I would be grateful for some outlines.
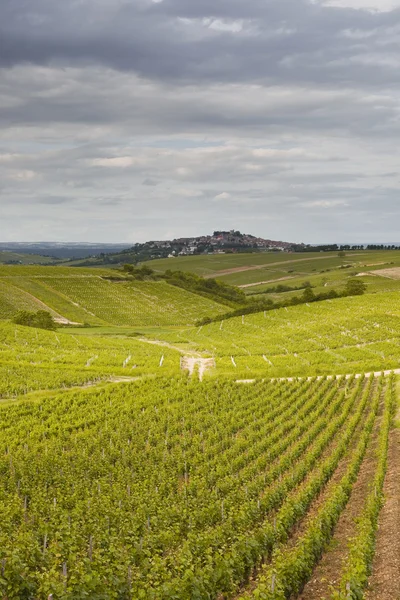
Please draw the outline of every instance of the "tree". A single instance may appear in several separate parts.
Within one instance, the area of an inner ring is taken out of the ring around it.
[[[311,302],[315,300],[315,296],[313,291],[311,288],[307,287],[304,291],[302,295],[302,298],[304,302]]]
[[[36,312],[30,311],[22,310],[17,312],[14,316],[12,320],[16,324],[26,326],[35,327],[50,330],[55,330],[57,326],[52,316],[48,311],[40,310]]]
[[[367,288],[366,284],[361,280],[359,279],[353,278],[349,278],[345,286],[344,295],[363,295]]]

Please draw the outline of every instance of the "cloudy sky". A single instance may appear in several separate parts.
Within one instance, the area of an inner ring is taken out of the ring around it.
[[[208,233],[215,229],[232,228],[270,238],[315,243],[326,241],[400,241],[400,0],[0,0],[0,241],[61,241],[132,242]]]

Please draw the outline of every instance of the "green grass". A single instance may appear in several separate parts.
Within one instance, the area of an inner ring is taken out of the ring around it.
[[[182,257],[178,257],[171,259],[158,259],[146,262],[146,264],[156,271],[163,272],[168,269],[194,272],[199,275],[210,275],[217,276],[218,271],[247,266],[265,266],[278,264],[302,260],[311,261],[330,260],[337,258],[337,253],[330,253],[324,254],[321,258],[321,253],[310,254],[306,253],[262,252],[264,253],[243,253],[219,255],[202,255]],[[224,275],[224,281],[229,282]]]
[[[239,286],[259,282],[268,281],[285,277],[293,277],[293,281],[310,279],[321,275],[329,278],[331,271],[338,271],[340,279],[348,276],[350,272],[355,271],[359,272],[379,269],[391,266],[400,266],[400,251],[356,251],[352,252],[346,252],[344,257],[339,257],[337,252],[329,253],[247,253],[219,255],[206,255],[179,257],[172,259],[161,259],[150,261],[146,263],[157,272],[163,272],[168,269],[191,271],[203,276],[212,276],[220,279],[226,283]],[[226,274],[220,272],[230,269],[245,267],[251,267],[256,266],[260,268]],[[340,266],[353,265],[348,269],[340,269]]]

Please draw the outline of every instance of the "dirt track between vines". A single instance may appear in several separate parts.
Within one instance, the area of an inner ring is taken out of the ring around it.
[[[379,517],[375,558],[367,592],[365,598],[367,600],[400,600],[400,594],[400,429],[396,428],[391,431],[389,440],[388,465],[384,486],[384,503]]]
[[[379,439],[379,433],[383,406],[381,402],[380,415],[376,418],[371,439],[347,504],[343,511],[335,528],[332,540],[303,590],[298,600],[319,600],[330,597],[332,590],[338,587],[347,560],[349,543],[356,530],[356,521],[364,506],[365,499],[370,490],[376,468],[377,458],[376,452]],[[342,468],[344,473],[346,465],[350,459],[348,455],[343,462]],[[324,493],[322,493],[318,503],[322,505],[324,501]],[[327,487],[328,491],[335,482],[334,478]],[[340,467],[338,473],[340,475]]]

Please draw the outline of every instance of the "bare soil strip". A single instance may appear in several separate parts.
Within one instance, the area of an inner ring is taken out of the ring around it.
[[[376,270],[371,272],[365,273],[367,275],[376,275],[387,278],[391,279],[398,280],[400,279],[400,267],[395,267],[393,268]]]
[[[314,257],[275,262],[262,264],[263,265],[250,265],[232,268],[214,272],[215,273],[203,275],[205,279],[213,278],[217,278],[221,276],[252,270],[267,269],[273,266],[283,266],[301,262],[307,262],[317,260],[326,260],[327,256],[320,256],[318,257]]]
[[[329,548],[323,555],[319,563],[314,570],[313,575],[304,588],[298,600],[319,600],[330,597],[332,590],[339,584],[348,554],[348,544],[356,530],[356,520],[363,510],[365,499],[369,492],[376,468],[377,460],[376,452],[379,436],[379,428],[381,421],[381,417],[377,417],[374,427],[372,440],[368,447],[365,457],[361,466],[357,480],[354,484],[348,504],[342,513],[335,529],[334,535]]]
[[[369,588],[365,596],[366,600],[400,600],[400,594],[400,429],[393,429],[390,434],[389,440],[388,467],[384,487],[385,502],[379,517],[376,550],[371,577],[369,581]]]
[[[53,317],[55,322],[60,324],[67,325],[82,325],[82,323],[74,322],[64,317],[55,311],[50,307],[40,300],[35,296],[29,292],[17,286],[14,286],[26,295],[32,298],[38,305],[41,309],[49,312]]]
[[[170,349],[174,350],[182,354],[186,351],[184,350],[178,346],[171,344],[167,342],[158,340],[142,338],[134,338],[138,341],[162,347],[166,347]],[[203,355],[201,353],[194,351],[190,351],[190,356],[199,358],[203,358]]]
[[[295,278],[295,276],[286,276],[280,278],[268,280],[269,281],[260,281],[255,283],[251,283],[243,285],[239,285],[238,287],[243,289],[262,285],[265,284],[270,284],[282,281],[289,280]]]
[[[212,358],[197,358],[190,356],[185,356],[181,358],[181,370],[189,370],[189,375],[193,375],[195,372],[197,366],[198,368],[198,375],[201,382],[205,372],[215,367],[215,360]]]
[[[181,360],[180,362],[181,370],[188,370],[191,377],[196,371],[196,367],[198,367],[198,375],[200,380],[202,382],[205,372],[215,367],[215,359],[212,357],[204,357],[201,353],[193,351],[189,354],[184,354],[184,350],[178,346],[173,345],[169,343],[158,340],[152,340],[144,338],[137,338],[142,342],[169,348],[179,352],[181,355]]]

